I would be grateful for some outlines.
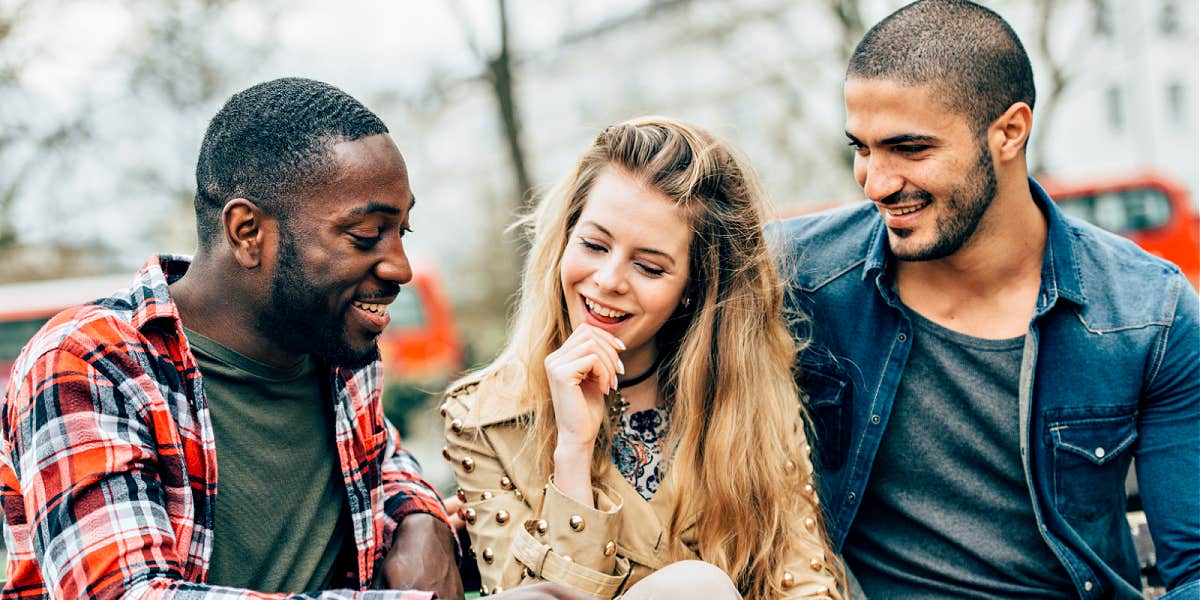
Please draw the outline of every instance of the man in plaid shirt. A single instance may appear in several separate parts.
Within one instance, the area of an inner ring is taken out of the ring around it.
[[[9,554],[3,598],[97,598],[211,595],[229,597],[299,594],[355,595],[380,586],[389,599],[462,598],[455,543],[442,503],[381,412],[377,337],[388,323],[387,307],[412,275],[402,244],[414,202],[403,159],[379,118],[341,90],[309,79],[281,79],[258,85],[233,96],[211,122],[200,151],[195,202],[199,240],[195,259],[161,255],[148,261],[127,290],[57,315],[31,340],[15,364],[0,420],[0,485]],[[553,586],[521,590],[511,598],[578,597]]]

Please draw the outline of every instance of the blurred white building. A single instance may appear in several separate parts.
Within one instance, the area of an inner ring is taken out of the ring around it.
[[[1047,128],[1042,167],[1057,177],[1074,179],[1107,178],[1138,170],[1152,170],[1175,178],[1191,190],[1194,202],[1197,198],[1200,138],[1197,79],[1200,68],[1197,25],[1199,3],[1192,1],[1170,0],[1143,0],[1136,2],[1109,0],[1069,0],[1058,4],[1052,31],[1058,37],[1053,46],[1070,79],[1064,95],[1052,118],[1035,120],[1035,127]],[[1022,19],[1020,33],[1030,47],[1034,12],[1027,9],[1013,16]],[[1040,94],[1047,90],[1045,56],[1035,56]]]

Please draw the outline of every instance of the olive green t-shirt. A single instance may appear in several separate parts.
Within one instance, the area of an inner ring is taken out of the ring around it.
[[[193,331],[184,330],[198,364],[214,428],[217,460],[218,491],[215,502],[214,539],[207,583],[266,592],[297,592],[327,589],[353,566],[354,546],[344,483],[334,441],[333,411],[324,371],[309,356],[292,368],[281,369],[255,361]]]

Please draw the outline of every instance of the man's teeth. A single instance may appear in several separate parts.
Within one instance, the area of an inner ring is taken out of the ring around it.
[[[886,208],[890,216],[899,216],[909,214],[917,211],[925,207],[928,203],[923,203],[919,205],[901,208]]]
[[[585,298],[585,303],[590,310],[598,315],[610,318],[620,318],[625,316],[629,313],[608,309],[597,304],[589,299]]]
[[[355,301],[352,305],[375,314],[384,314],[387,310],[387,304],[371,304]]]

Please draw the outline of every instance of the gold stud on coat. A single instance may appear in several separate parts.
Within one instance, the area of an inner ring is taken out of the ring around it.
[[[783,575],[782,582],[782,586],[785,588],[790,588],[795,586],[796,582],[795,576],[789,571],[785,571]]]
[[[584,519],[578,515],[572,515],[569,520],[569,525],[573,531],[580,532],[584,530],[586,526]]]

